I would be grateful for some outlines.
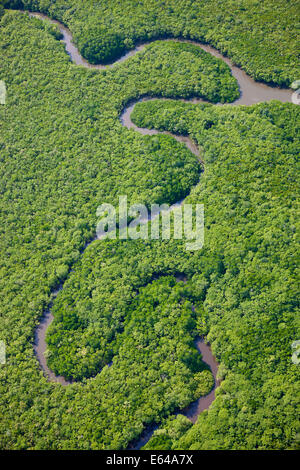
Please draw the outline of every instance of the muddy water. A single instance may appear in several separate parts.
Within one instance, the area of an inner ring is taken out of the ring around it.
[[[195,345],[197,349],[202,356],[202,361],[208,365],[214,378],[214,385],[210,393],[205,396],[199,398],[199,399],[192,403],[182,410],[174,414],[181,414],[187,417],[192,423],[196,422],[198,417],[201,412],[209,408],[215,398],[215,391],[221,382],[217,378],[218,368],[218,364],[215,358],[212,354],[210,346],[204,342],[204,338],[196,338]],[[139,438],[131,442],[128,447],[128,450],[138,450],[145,446],[159,426],[156,424],[152,424],[145,429]]]
[[[169,40],[192,43],[214,56],[221,59],[230,67],[232,74],[236,79],[239,85],[240,91],[240,98],[231,104],[240,105],[249,105],[265,101],[276,100],[283,102],[291,102],[292,90],[274,87],[258,82],[256,82],[241,69],[233,64],[231,60],[221,54],[218,50],[211,46],[194,41],[183,39],[162,39],[167,41]],[[51,19],[45,15],[38,13],[30,13],[30,15],[42,19],[47,20],[57,25],[63,36],[62,41],[65,45],[66,51],[74,63],[88,68],[99,69],[105,69],[114,65],[122,62],[133,56],[144,49],[146,45],[153,41],[146,42],[139,45],[135,48],[125,54],[119,59],[112,64],[107,66],[101,65],[95,65],[91,64],[82,57],[78,49],[73,42],[72,33],[63,25],[57,21]],[[201,99],[188,100],[195,103],[204,101]]]
[[[72,383],[61,376],[56,376],[54,372],[48,367],[46,358],[45,353],[47,349],[47,346],[45,338],[47,329],[52,322],[54,317],[51,312],[52,303],[44,314],[42,319],[35,331],[34,350],[40,364],[42,370],[49,381],[55,382],[65,386]],[[53,298],[57,296],[60,289],[59,289],[52,294]]]
[[[129,129],[132,129],[144,135],[150,135],[163,134],[170,135],[178,141],[186,145],[189,150],[195,155],[196,155],[200,162],[203,163],[200,157],[199,150],[197,146],[188,136],[178,135],[171,133],[167,131],[159,131],[155,129],[140,128],[132,122],[131,118],[131,114],[135,106],[138,102],[142,102],[146,101],[155,100],[155,98],[145,97],[134,102],[126,107],[121,114],[120,119],[122,124]],[[187,102],[194,102],[195,100],[187,101],[188,100],[180,100]],[[202,100],[196,100],[197,102],[205,102]],[[166,98],[158,98],[161,100],[166,100]]]
[[[250,105],[264,101],[277,100],[284,102],[292,102],[292,90],[276,87],[272,87],[263,83],[256,82],[241,69],[233,64],[229,58],[224,56],[216,49],[212,46],[195,41],[183,39],[162,39],[165,41],[171,40],[179,42],[184,42],[194,44],[213,56],[222,60],[230,67],[232,75],[236,78],[239,86],[240,96],[236,101],[226,105]],[[145,49],[146,45],[153,41],[146,42],[139,45],[127,53],[110,65],[95,65],[91,64],[85,59],[81,55],[78,49],[74,44],[72,34],[69,29],[59,22],[51,19],[45,15],[40,13],[30,13],[30,16],[36,17],[45,20],[47,20],[57,25],[63,37],[62,41],[65,45],[66,51],[75,64],[89,68],[102,70],[124,61]],[[137,102],[152,99],[147,96],[128,105],[123,111],[120,117],[122,124],[129,129],[133,129],[144,135],[154,135],[160,133],[171,135],[178,141],[185,144],[199,159],[199,151],[195,143],[189,137],[185,136],[172,134],[166,131],[162,132],[152,129],[139,128],[132,122],[130,117],[135,105]],[[180,100],[190,103],[199,103],[208,102],[200,98],[186,100]]]
[[[277,87],[272,87],[262,83],[256,82],[251,78],[241,69],[233,65],[231,61],[211,46],[193,41],[177,39],[172,39],[176,41],[188,42],[196,45],[216,57],[221,59],[230,67],[232,74],[237,80],[240,91],[240,96],[235,102],[227,105],[250,105],[264,101],[277,100],[284,102],[291,102],[292,91],[288,89],[281,89]],[[196,341],[196,347],[201,354],[204,362],[209,365],[215,380],[214,386],[211,392],[207,395],[199,399],[180,412],[189,418],[192,422],[196,421],[199,414],[210,406],[215,397],[215,390],[219,383],[217,379],[218,364],[213,356],[209,346],[205,344],[203,339],[198,338]],[[137,53],[143,50],[148,43],[141,44],[134,49],[130,51],[112,64],[107,66],[101,65],[93,65],[87,62],[81,55],[72,40],[72,34],[64,25],[39,13],[30,13],[30,16],[46,19],[50,21],[58,26],[63,36],[62,41],[65,45],[66,51],[74,63],[83,67],[102,70],[122,62],[133,56]],[[50,381],[59,383],[63,386],[72,383],[67,381],[62,377],[58,377],[48,368],[45,357],[46,345],[45,339],[46,331],[53,319],[50,305],[49,309],[45,312],[41,321],[35,332],[35,340],[34,349],[41,367],[45,375]],[[129,129],[132,129],[143,134],[153,135],[161,132],[160,131],[141,128],[137,127],[131,120],[130,116],[137,102],[128,105],[124,110],[120,118],[123,125]],[[137,449],[145,445],[152,435],[157,426],[153,424],[144,431],[138,440],[131,444],[128,448]],[[165,132],[167,134],[171,135],[178,141],[185,144],[193,153],[200,160],[199,151],[196,145],[189,137],[176,135]],[[188,100],[182,100],[190,103],[201,103],[206,101],[198,98]],[[54,298],[63,286],[62,284],[57,292],[52,293]],[[183,203],[183,201],[174,204],[174,208]],[[144,97],[142,100],[146,100],[151,98]],[[147,223],[148,219],[143,222]],[[182,278],[178,280],[186,280]]]
[[[208,409],[211,404],[215,398],[215,390],[220,383],[217,378],[218,368],[218,364],[216,360],[212,354],[211,349],[204,341],[202,338],[198,338],[195,343],[198,351],[202,356],[202,361],[208,365],[211,371],[214,378],[214,384],[213,388],[210,393],[205,396],[200,398],[181,411],[179,413],[184,415],[194,423],[196,422],[199,414],[206,409]]]
[[[91,64],[85,59],[81,55],[78,49],[74,43],[72,34],[68,28],[58,21],[50,18],[46,15],[41,13],[34,12],[30,12],[28,16],[38,18],[42,20],[46,20],[58,26],[59,29],[63,37],[62,37],[61,41],[65,46],[66,51],[70,57],[73,63],[77,65],[92,69],[96,69],[101,70],[106,69],[111,66],[120,63],[124,61],[128,58],[136,54],[140,50],[144,49],[145,45],[138,46],[125,54],[111,64],[106,65],[96,64],[98,65]]]
[[[222,60],[230,67],[232,75],[236,78],[239,86],[240,96],[236,101],[226,105],[250,105],[264,101],[277,100],[284,102],[292,102],[292,90],[269,86],[263,83],[256,82],[241,69],[233,64],[229,58],[224,56],[216,49],[209,45],[194,41],[183,39],[162,39],[165,41],[171,40],[179,42],[185,42],[194,44],[213,56]],[[75,64],[89,68],[102,70],[124,61],[145,49],[146,45],[153,41],[146,42],[139,45],[108,66],[91,64],[85,59],[81,55],[77,47],[74,45],[72,35],[68,28],[57,21],[51,19],[45,15],[38,13],[30,13],[30,15],[44,20],[47,20],[57,25],[63,36],[62,41],[65,45],[66,51]],[[162,132],[152,129],[139,128],[132,122],[130,117],[136,103],[140,101],[145,101],[152,98],[144,97],[128,105],[123,111],[120,117],[122,124],[129,129],[133,129],[144,135],[154,135],[160,133],[171,135],[178,141],[185,144],[199,159],[199,151],[195,143],[189,137],[185,136],[172,134],[166,131]],[[186,100],[180,100],[190,103],[199,103],[208,102],[200,98]]]
[[[238,83],[240,92],[240,97],[234,102],[231,104],[238,105],[251,105],[257,103],[273,100],[278,100],[282,102],[292,102],[292,91],[289,89],[285,89],[277,87],[272,87],[266,84],[260,82],[256,82],[241,69],[233,64],[231,60],[223,55],[216,49],[208,45],[200,45],[202,49],[216,57],[221,59],[230,67],[232,75],[235,77]],[[199,45],[197,42],[191,41],[194,45]]]

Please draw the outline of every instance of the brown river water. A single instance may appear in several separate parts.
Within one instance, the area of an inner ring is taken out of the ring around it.
[[[242,70],[234,65],[230,60],[211,46],[194,41],[175,39],[165,39],[178,41],[189,42],[196,45],[216,57],[221,59],[230,67],[232,74],[237,80],[240,91],[240,97],[233,103],[225,105],[250,105],[264,101],[277,100],[284,102],[292,102],[292,90],[269,86],[260,82],[256,82]],[[179,413],[186,415],[194,424],[201,412],[209,407],[215,398],[215,390],[219,383],[217,378],[218,364],[209,347],[202,338],[197,338],[194,345],[202,356],[202,360],[208,365],[214,377],[215,383],[210,393],[192,403]],[[65,45],[66,51],[74,63],[80,66],[102,70],[122,62],[133,56],[145,48],[148,43],[141,44],[121,57],[112,64],[107,66],[90,64],[83,58],[72,40],[72,34],[64,25],[39,13],[30,13],[31,16],[50,21],[58,26],[63,36],[62,41]],[[34,350],[42,370],[49,381],[58,383],[65,386],[73,383],[60,376],[56,376],[48,367],[45,355],[47,347],[45,339],[47,329],[53,320],[53,316],[51,312],[52,302],[45,312],[35,332]],[[132,122],[130,117],[136,102],[153,98],[144,97],[128,105],[123,111],[120,117],[121,123],[129,129],[131,128],[142,134],[154,135],[162,132],[138,127]],[[145,445],[159,426],[154,424],[146,428],[138,439],[129,444],[128,449],[138,449]],[[189,137],[176,135],[165,132],[171,135],[178,141],[185,144],[199,160],[199,148]],[[189,103],[204,103],[203,99],[184,100]],[[62,288],[63,284],[52,294],[53,301]],[[174,208],[183,202],[174,203]],[[177,277],[177,281],[185,280]],[[90,243],[94,241],[96,237]]]

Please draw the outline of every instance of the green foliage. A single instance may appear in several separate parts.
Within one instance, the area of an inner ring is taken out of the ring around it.
[[[233,101],[239,97],[239,90],[236,80],[231,74],[230,68],[220,59],[214,57],[200,48],[192,44],[167,41],[158,41],[148,46],[134,59],[134,63],[139,64],[143,61],[144,65],[144,73],[148,75],[148,84],[151,88],[151,93],[155,96],[186,98],[198,96],[215,103],[220,102],[229,102]]]
[[[93,26],[89,24],[80,35],[78,41],[78,46],[81,53],[89,62],[93,64],[114,62],[112,61],[121,56],[125,49],[125,45],[121,36],[108,29],[106,29],[101,26]]]
[[[48,364],[55,372],[68,378],[81,379],[86,376],[95,375],[104,365],[109,363],[120,347],[118,336],[124,329],[124,319],[130,318],[131,312],[144,299],[150,304],[142,305],[143,316],[150,318],[150,312],[146,310],[152,306],[156,310],[163,295],[156,291],[141,295],[140,291],[145,292],[144,286],[159,275],[163,276],[173,272],[180,272],[187,269],[184,246],[178,243],[165,246],[164,251],[168,250],[168,257],[164,260],[157,248],[157,242],[133,241],[126,242],[122,241],[95,242],[88,248],[74,269],[55,301],[52,309],[55,319],[49,329],[47,337],[50,354]],[[194,279],[179,289],[174,279],[170,282],[175,292],[179,290],[181,294],[175,301],[188,302],[189,313],[181,327],[183,332],[195,332],[195,321],[190,311],[192,303],[198,300],[193,288]],[[206,371],[195,376],[194,381],[191,385],[195,399],[209,392],[212,386],[212,375]],[[194,350],[193,354],[182,353],[181,360],[195,372],[202,368],[199,354]],[[155,329],[157,336],[167,337],[167,325],[157,321]],[[136,327],[141,320],[135,317],[140,312],[134,310],[134,319],[130,324]],[[168,279],[162,277],[161,282],[165,290]],[[142,259],[137,263],[142,254],[149,263],[147,267]],[[172,298],[170,294],[168,302],[172,307]],[[78,359],[84,350],[84,358],[79,360]],[[151,343],[157,344],[154,337]],[[171,254],[175,250],[176,256]]]
[[[197,384],[197,387],[195,391],[195,399],[197,399],[208,394],[212,388],[214,384],[214,380],[212,375],[210,371],[206,370],[199,372],[195,375],[195,377],[194,378]]]
[[[0,18],[3,16],[4,12],[4,1],[2,0],[0,0]]]
[[[192,427],[192,423],[183,415],[179,414],[175,417],[171,417],[164,422],[159,429],[155,431],[153,435],[146,445],[143,448],[143,450],[168,450],[173,449],[173,444],[186,433]]]
[[[296,440],[297,425],[292,412],[300,403],[293,395],[294,385],[299,378],[299,371],[292,361],[292,343],[299,334],[299,325],[297,321],[297,287],[295,234],[297,225],[296,218],[297,170],[298,120],[299,109],[296,105],[262,104],[249,108],[214,108],[208,105],[199,107],[173,102],[152,102],[137,104],[133,118],[137,125],[177,131],[180,121],[180,132],[189,133],[204,149],[206,173],[189,200],[204,200],[206,211],[206,247],[218,247],[223,254],[224,274],[208,288],[199,323],[201,333],[209,331],[208,338],[222,363],[220,368],[224,380],[219,390],[212,410],[201,414],[195,426],[174,444],[179,449],[284,448],[283,441],[289,435],[291,448]]]
[[[296,208],[298,189],[299,107],[292,104],[264,103],[250,107],[225,107],[189,104],[168,100],[150,101],[136,105],[134,119],[140,125],[190,135],[199,145],[206,166],[204,175],[194,155],[169,135],[143,136],[122,126],[118,119],[125,104],[146,94],[172,97],[176,86],[170,83],[175,73],[179,89],[176,98],[195,94],[216,97],[226,80],[230,85],[223,101],[232,99],[236,86],[226,70],[185,48],[153,43],[140,54],[109,70],[96,71],[74,66],[47,26],[16,11],[3,16],[0,27],[1,78],[7,84],[7,104],[0,107],[1,252],[0,281],[0,338],[6,342],[7,363],[0,368],[0,403],[1,407],[0,442],[1,449],[123,449],[151,423],[164,423],[149,446],[188,449],[277,449],[296,448],[297,432],[295,383],[299,378],[299,367],[292,363],[292,343],[299,339],[296,318],[297,279]],[[117,204],[119,194],[128,194],[129,202],[174,202],[192,192],[186,201],[205,204],[205,248],[196,252],[187,252],[183,241],[96,241],[82,252],[95,233],[97,207],[104,202]],[[212,43],[226,43],[222,49],[241,59],[253,75],[280,83],[293,78],[295,69],[292,58],[293,39],[279,60],[281,48],[287,46],[288,27],[284,30],[280,44],[266,49],[266,56],[261,56],[261,48],[270,44],[271,26],[261,26],[266,17],[274,18],[266,1],[262,18],[250,15],[246,7],[234,16],[217,2],[213,14],[222,16],[211,24]],[[207,390],[211,379],[192,341],[198,332],[207,334],[224,379],[209,410],[202,413],[194,426],[181,417],[163,422]],[[133,2],[122,2],[123,16],[128,20],[127,33],[134,21],[139,34],[150,20],[143,34],[153,35],[165,14],[174,33],[187,27],[182,16],[188,14],[197,37],[208,37],[208,17],[199,16],[199,4],[191,1],[178,17],[178,2],[169,3],[156,17],[144,14],[140,5],[132,21],[127,11]],[[51,293],[64,280],[64,287],[53,303],[54,320],[47,334],[49,365],[58,372],[81,381],[67,387],[49,383],[40,370],[32,346],[35,329],[51,299]],[[85,21],[92,4],[83,1],[75,12],[67,6],[72,3],[44,1],[40,8],[77,29]],[[237,41],[237,34],[255,18],[257,27],[247,42]],[[291,20],[278,2],[274,11],[282,13],[282,24],[288,26]],[[186,52],[196,60],[182,78],[178,78],[187,65]],[[199,65],[206,77],[194,85],[195,70]],[[174,275],[184,273],[188,283],[176,282]],[[100,1],[103,21],[110,16]],[[120,9],[111,1],[110,12]],[[261,12],[261,3],[250,8]],[[277,37],[280,27],[276,26],[272,37]],[[258,45],[255,54],[250,53],[253,44]],[[208,89],[203,86],[212,75]]]
[[[83,55],[92,60],[108,61],[123,53],[124,47],[130,49],[138,42],[169,37],[180,37],[199,40],[211,44],[229,57],[255,79],[283,86],[288,86],[299,77],[298,44],[297,18],[299,14],[299,1],[265,0],[261,1],[245,0],[237,3],[230,0],[207,0],[203,1],[183,0],[143,0],[139,1],[127,0],[101,0],[96,2],[83,0],[23,0],[24,8],[36,11],[41,11],[61,21],[70,28]]]
[[[9,8],[16,9],[24,8],[24,2],[20,0],[2,0],[1,3],[5,8]]]

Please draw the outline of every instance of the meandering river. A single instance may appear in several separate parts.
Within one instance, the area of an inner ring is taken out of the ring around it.
[[[196,45],[216,57],[221,59],[230,67],[232,74],[236,79],[238,83],[240,91],[240,97],[234,102],[227,105],[250,105],[264,101],[269,101],[274,99],[284,102],[292,102],[292,91],[288,89],[281,89],[276,87],[272,87],[262,83],[256,82],[241,69],[232,64],[232,62],[211,46],[194,41],[175,39],[166,39],[177,41],[189,42]],[[189,418],[192,422],[196,421],[199,414],[210,406],[215,397],[215,390],[219,383],[217,379],[218,364],[212,354],[210,347],[205,343],[203,339],[198,338],[195,343],[197,349],[202,356],[203,361],[208,364],[215,380],[214,386],[210,393],[194,402],[179,412]],[[65,45],[66,51],[75,64],[89,68],[100,69],[104,69],[108,67],[112,67],[116,64],[124,61],[143,50],[148,43],[141,44],[117,60],[112,64],[107,66],[101,65],[93,65],[87,62],[81,55],[72,40],[72,34],[66,27],[57,21],[53,20],[42,14],[38,13],[30,13],[30,15],[56,24],[59,28],[62,34],[62,41]],[[72,383],[65,380],[64,377],[57,376],[49,369],[45,355],[46,349],[46,343],[45,338],[47,329],[53,320],[53,316],[51,312],[52,303],[43,316],[35,332],[34,350],[40,365],[45,375],[49,381],[56,382],[65,386]],[[147,134],[153,135],[162,132],[154,130],[139,128],[132,122],[130,116],[137,101],[129,105],[124,109],[120,117],[121,123],[128,128],[131,128],[144,135]],[[157,426],[154,425],[147,428],[142,434],[139,439],[130,444],[128,448],[133,449],[139,449],[149,440]],[[180,142],[184,143],[192,152],[199,160],[199,151],[196,145],[189,137],[176,135],[168,133]],[[205,101],[200,99],[185,100],[190,103],[200,103]],[[63,287],[63,283],[52,295],[53,300],[56,296]],[[174,207],[182,202],[174,203]],[[143,97],[143,100],[151,98]],[[177,278],[179,282],[183,278]],[[96,238],[89,243],[92,243]]]

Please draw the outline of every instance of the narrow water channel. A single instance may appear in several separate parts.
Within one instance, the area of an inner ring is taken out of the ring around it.
[[[233,103],[224,106],[241,105],[252,105],[252,104],[275,99],[284,102],[291,102],[292,91],[288,89],[281,89],[277,87],[272,87],[262,83],[256,82],[241,69],[233,65],[231,61],[211,46],[194,41],[183,40],[179,39],[167,39],[176,41],[189,42],[201,48],[216,57],[221,59],[230,67],[232,74],[236,79],[239,85],[240,93],[240,97]],[[194,424],[201,412],[209,407],[215,398],[215,389],[219,384],[217,377],[218,365],[213,355],[209,346],[201,338],[197,338],[195,345],[202,356],[203,361],[209,366],[215,381],[214,386],[210,393],[192,403],[179,413],[186,415]],[[72,61],[77,65],[95,69],[104,69],[124,61],[133,56],[145,48],[148,43],[141,44],[126,54],[109,66],[97,65],[93,65],[87,62],[81,55],[73,42],[71,32],[63,25],[57,21],[53,20],[42,14],[38,13],[30,13],[31,16],[50,21],[58,26],[63,36],[62,41],[65,45],[66,51],[69,55]],[[34,350],[42,370],[49,381],[59,383],[64,386],[69,385],[73,382],[65,381],[64,377],[56,376],[48,367],[45,355],[46,347],[46,343],[45,338],[47,329],[53,320],[53,316],[51,312],[52,303],[44,314],[35,332],[35,337]],[[134,130],[144,135],[146,134],[151,135],[162,133],[160,131],[141,128],[137,127],[131,120],[131,114],[137,101],[128,105],[123,111],[120,117],[121,122],[126,128]],[[139,439],[129,445],[128,449],[138,449],[145,445],[150,438],[158,425],[152,424],[142,434]],[[195,143],[188,136],[180,136],[168,133],[180,142],[185,144],[198,159],[199,157],[199,151]],[[200,103],[205,101],[200,99],[184,100],[189,103]],[[63,287],[63,283],[56,292],[52,293],[53,300]],[[180,201],[171,207],[176,207],[184,201]],[[145,96],[142,100],[150,99]],[[148,219],[143,222],[148,224]]]

